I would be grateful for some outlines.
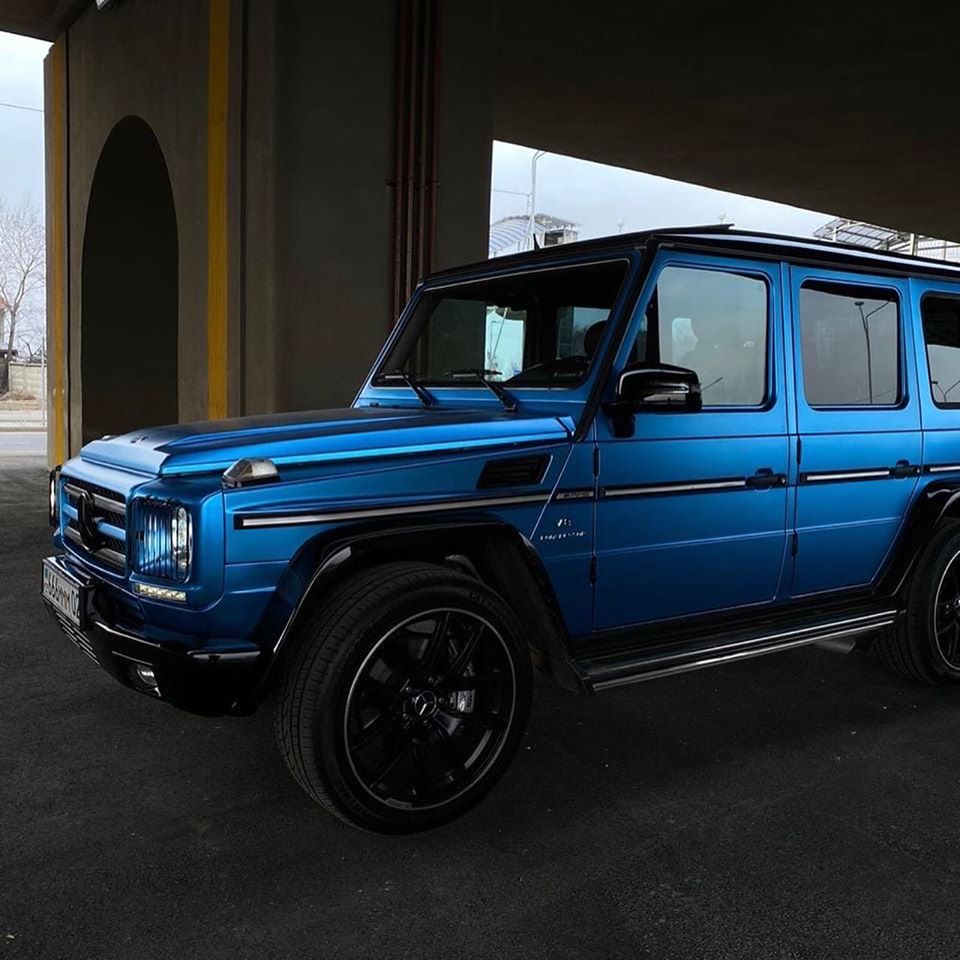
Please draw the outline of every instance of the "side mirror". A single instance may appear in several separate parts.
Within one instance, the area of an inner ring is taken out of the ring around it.
[[[633,414],[640,412],[683,413],[700,411],[702,407],[701,387],[698,376],[693,370],[668,364],[651,366],[640,363],[627,365],[618,379],[615,402],[606,405],[606,411],[612,417],[615,436],[626,437],[633,435]]]
[[[638,364],[631,364],[624,369],[617,384],[616,403],[630,412],[648,411],[655,412],[696,412],[702,409],[701,387],[697,374],[691,369],[665,364],[654,367]]]

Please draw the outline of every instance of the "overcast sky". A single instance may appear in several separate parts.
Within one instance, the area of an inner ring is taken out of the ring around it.
[[[26,197],[42,206],[44,186],[43,114],[34,110],[43,108],[43,59],[49,47],[47,43],[0,32],[0,195],[16,206]]]
[[[623,232],[658,227],[734,222],[737,227],[806,236],[832,218],[832,214],[815,212],[556,154],[546,154],[537,163],[537,211],[579,223],[581,239],[618,233],[618,220],[623,220]],[[528,210],[526,197],[498,191],[530,192],[532,149],[498,141],[494,146],[491,220],[514,214],[523,214]]]
[[[585,238],[617,233],[622,218],[624,232],[659,226],[711,223],[724,219],[740,227],[807,235],[830,218],[829,213],[818,213],[554,154],[546,154],[538,163],[537,210],[580,223],[580,235]],[[0,32],[0,195],[16,205],[25,197],[43,203],[43,114],[29,110],[43,107],[43,60],[49,44]],[[529,193],[531,149],[497,142],[493,151],[493,190]],[[526,197],[496,191],[492,195],[492,219],[527,211]]]

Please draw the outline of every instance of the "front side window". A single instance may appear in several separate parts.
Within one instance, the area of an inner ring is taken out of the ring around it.
[[[651,365],[662,363],[685,367],[696,372],[700,381],[704,407],[721,406],[753,407],[762,405],[767,397],[768,286],[763,278],[721,270],[667,266],[660,272],[654,294],[646,310],[631,359]]]
[[[933,295],[924,297],[921,304],[922,321],[927,354],[932,398],[938,407],[960,407],[960,299]]]
[[[478,371],[491,380],[515,387],[572,387],[581,382],[589,370],[628,267],[626,260],[537,271],[455,285],[424,293],[413,316],[377,374],[374,383],[382,386],[401,373],[427,386],[476,386],[472,371]]]
[[[894,406],[901,400],[899,369],[899,313],[897,296],[892,290],[807,280],[800,288],[799,315],[804,391],[807,402],[811,407],[850,406]]]

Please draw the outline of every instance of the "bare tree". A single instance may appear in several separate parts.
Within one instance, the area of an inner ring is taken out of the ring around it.
[[[43,222],[39,210],[27,201],[17,208],[9,208],[0,197],[0,396],[9,389],[9,367],[20,324],[43,286],[45,277],[45,240]]]

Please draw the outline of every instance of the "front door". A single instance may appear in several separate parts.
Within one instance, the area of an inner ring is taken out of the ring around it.
[[[791,593],[794,597],[867,585],[876,576],[894,542],[916,488],[921,464],[922,446],[916,370],[910,325],[904,319],[909,306],[906,281],[798,267],[791,268],[792,364],[796,371],[797,428],[799,433],[795,523],[796,537]]]
[[[598,415],[599,485],[596,513],[597,574],[594,621],[597,630],[768,602],[776,598],[785,556],[787,510],[788,439],[782,333],[779,265],[666,251],[656,260],[614,368],[615,375],[629,362],[670,363],[696,370],[701,382],[704,407],[700,413],[638,413],[632,437],[617,438],[606,415]]]

